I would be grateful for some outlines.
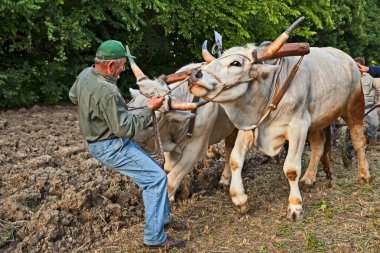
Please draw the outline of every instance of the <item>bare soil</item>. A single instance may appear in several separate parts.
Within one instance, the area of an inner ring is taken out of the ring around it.
[[[140,190],[126,177],[99,164],[88,152],[79,132],[76,108],[72,106],[35,107],[27,109],[0,111],[0,252],[148,252],[142,245],[144,214]],[[297,222],[288,221],[285,217],[289,187],[280,164],[273,160],[263,162],[264,157],[254,150],[250,153],[244,166],[243,177],[250,203],[250,211],[243,215],[237,213],[226,190],[219,188],[217,184],[224,162],[223,156],[218,160],[202,159],[195,170],[185,179],[172,207],[173,215],[187,222],[188,229],[180,232],[168,231],[169,234],[186,240],[186,248],[171,252],[380,252],[380,142],[367,150],[372,178],[369,184],[360,184],[356,177],[356,160],[354,156],[352,169],[345,169],[337,151],[333,157],[332,164],[333,182],[329,183],[320,171],[316,185],[302,192],[305,215],[304,220]],[[303,170],[307,167],[308,157],[306,149],[303,161]]]

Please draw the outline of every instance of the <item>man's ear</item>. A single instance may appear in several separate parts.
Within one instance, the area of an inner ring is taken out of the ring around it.
[[[103,70],[107,75],[111,75],[111,77],[114,73],[115,69],[115,65],[114,61],[110,61],[108,62],[107,62],[103,69]]]
[[[108,61],[106,65],[108,70],[112,72],[115,70],[115,62],[113,61]]]
[[[129,88],[129,91],[132,97],[135,98],[139,95],[140,95],[140,94],[139,90],[131,88]]]

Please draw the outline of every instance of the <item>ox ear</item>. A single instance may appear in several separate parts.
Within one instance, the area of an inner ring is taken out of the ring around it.
[[[140,95],[140,94],[139,90],[131,88],[129,88],[129,91],[132,97],[135,98]]]
[[[256,78],[259,78],[263,80],[267,79],[268,77],[273,75],[279,68],[280,67],[279,65],[263,64],[256,64],[252,69],[253,73],[250,75]]]
[[[196,116],[196,114],[194,114],[188,111],[180,111],[172,110],[174,111],[170,111],[166,114],[166,118],[167,116],[169,120],[170,121],[184,122]]]
[[[140,93],[147,97],[160,96],[164,96],[169,90],[168,88],[161,84],[160,80],[156,79],[155,80],[145,79],[146,80],[139,81],[136,83],[138,84]]]

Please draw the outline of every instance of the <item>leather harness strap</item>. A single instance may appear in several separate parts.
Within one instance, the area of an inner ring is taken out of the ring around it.
[[[302,56],[298,61],[296,64],[292,69],[287,78],[282,86],[277,88],[277,84],[276,86],[276,90],[271,102],[269,106],[269,109],[274,110],[278,107],[277,106],[281,100],[285,93],[288,89],[294,77],[297,72],[302,61],[304,56]]]
[[[191,138],[193,133],[195,122],[195,120],[196,116],[194,117],[192,117],[189,122],[189,125],[187,133],[187,137],[190,138]],[[200,97],[194,97],[192,102],[194,103],[198,103],[200,99],[198,98]],[[191,113],[192,113],[196,115],[197,109],[197,107],[193,109],[192,108]]]
[[[302,61],[304,56],[301,56],[297,63],[294,65],[283,85],[280,88],[279,81],[279,74],[276,81],[275,91],[267,110],[256,125],[252,125],[240,130],[244,130],[246,131],[250,130],[254,131],[266,118],[271,112],[271,111],[275,110],[289,87],[293,79],[297,72]]]

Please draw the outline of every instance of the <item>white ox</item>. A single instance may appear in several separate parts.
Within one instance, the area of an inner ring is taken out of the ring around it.
[[[358,176],[361,180],[369,181],[370,177],[365,152],[366,143],[363,133],[364,100],[360,80],[360,74],[354,61],[349,55],[335,48],[311,48],[310,53],[304,57],[303,61],[289,88],[275,110],[265,118],[259,126],[252,131],[267,110],[273,94],[277,75],[281,85],[300,57],[283,57],[277,66],[264,64],[263,61],[272,57],[285,42],[289,34],[288,30],[266,48],[258,50],[254,44],[248,44],[243,47],[234,47],[224,52],[220,58],[211,60],[199,70],[191,75],[189,89],[196,96],[219,103],[225,110],[228,116],[237,128],[246,131],[239,131],[235,146],[230,157],[230,165],[232,172],[230,192],[234,204],[242,209],[246,209],[248,205],[247,196],[244,191],[241,176],[241,169],[243,165],[245,154],[254,146],[266,154],[272,156],[278,154],[285,141],[289,141],[289,149],[283,166],[283,170],[290,184],[289,203],[286,216],[291,219],[298,219],[303,216],[302,199],[298,184],[301,173],[301,156],[303,152],[305,141],[308,137],[311,149],[311,157],[308,169],[301,181],[310,185],[316,180],[316,166],[322,155],[324,139],[323,128],[327,127],[333,120],[340,116],[344,119],[350,129],[351,138],[358,157]]]
[[[217,143],[225,138],[225,166],[219,183],[223,185],[228,185],[230,177],[229,158],[237,135],[237,131],[225,113],[222,107],[214,103],[208,103],[197,109],[196,116],[190,112],[178,110],[173,110],[165,112],[156,111],[156,115],[164,152],[165,160],[164,168],[168,175],[168,193],[171,200],[174,200],[174,194],[179,186],[182,179],[193,169],[200,158],[205,155],[209,145]],[[132,60],[131,65],[137,79],[144,79],[137,82],[141,92],[149,96],[163,96],[169,91],[168,86],[160,80],[148,80],[145,76]],[[155,146],[154,128],[151,126],[139,132],[134,138],[134,141],[147,151],[152,152]],[[190,105],[194,97],[188,90],[187,82],[172,91],[171,96],[186,102],[185,105]],[[130,89],[131,93],[134,98],[129,104],[129,107],[135,107],[146,106],[149,100],[137,90]],[[187,138],[190,118],[195,117],[192,138]],[[200,64],[192,64],[178,70],[182,71],[195,68],[200,66]],[[182,107],[178,103],[172,102],[174,109],[181,109]],[[177,83],[173,83],[170,88],[176,87]]]

